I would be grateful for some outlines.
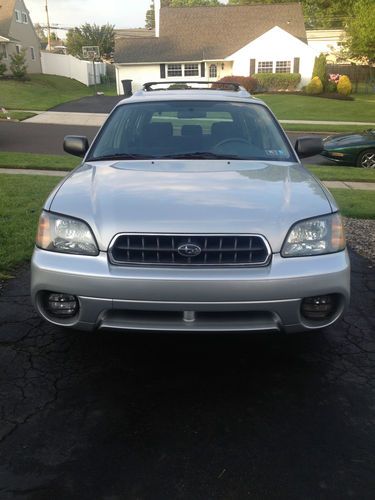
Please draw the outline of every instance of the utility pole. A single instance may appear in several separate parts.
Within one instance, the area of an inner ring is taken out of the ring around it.
[[[51,32],[49,16],[48,5],[48,0],[45,0],[45,6],[47,21],[47,34],[48,46],[48,50],[51,51]]]

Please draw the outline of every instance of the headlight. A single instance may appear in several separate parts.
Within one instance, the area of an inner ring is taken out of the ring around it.
[[[36,240],[36,245],[40,248],[51,251],[65,253],[84,255],[98,255],[99,251],[93,235],[88,225],[84,222],[73,218],[43,211],[41,215]]]
[[[286,257],[290,257],[309,256],[333,253],[343,250],[346,245],[341,216],[337,213],[332,214],[297,222],[290,230],[282,248],[281,256]]]

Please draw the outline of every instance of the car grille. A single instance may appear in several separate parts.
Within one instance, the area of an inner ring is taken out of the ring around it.
[[[189,235],[119,234],[114,240],[110,247],[109,252],[110,261],[114,264],[121,265],[127,265],[131,264],[140,265],[187,266],[263,266],[269,263],[271,252],[268,244],[262,236],[258,235]]]

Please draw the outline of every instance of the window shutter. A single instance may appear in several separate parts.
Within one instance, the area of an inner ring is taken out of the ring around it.
[[[205,77],[205,64],[203,61],[201,64],[201,77]]]
[[[300,58],[296,57],[295,59],[294,57],[293,72],[294,73],[299,73],[300,67]]]
[[[256,70],[255,71],[255,66],[256,60],[254,59],[250,59],[250,76],[254,74],[255,74]]]
[[[161,79],[165,79],[166,77],[166,65],[164,64],[160,64],[160,77]]]

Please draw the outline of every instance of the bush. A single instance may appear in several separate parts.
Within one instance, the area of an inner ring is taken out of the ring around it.
[[[2,63],[3,55],[4,54],[0,53],[0,77],[3,76],[7,68],[5,63]]]
[[[10,70],[15,78],[20,79],[22,79],[26,77],[27,73],[26,54],[26,50],[24,49],[17,54],[11,54],[10,57],[11,61],[10,66]]]
[[[220,87],[216,84],[225,83],[237,83],[244,87],[247,91],[251,93],[252,92],[257,88],[257,80],[254,78],[250,76],[246,77],[242,76],[226,76],[217,81],[213,86],[214,87]]]
[[[257,80],[258,84],[257,90],[262,91],[291,91],[296,89],[301,80],[301,75],[298,73],[258,73],[253,76]]]
[[[341,95],[345,96],[349,96],[352,91],[352,85],[350,80],[348,76],[344,75],[341,75],[337,84],[337,92]]]
[[[327,80],[326,60],[326,56],[325,55],[321,53],[318,57],[315,58],[315,61],[313,69],[312,78],[317,77],[315,76],[319,77],[324,89],[326,88]]]
[[[327,92],[332,93],[336,92],[337,90],[337,86],[335,82],[329,81],[326,86],[326,88]]]
[[[316,76],[312,78],[312,79],[306,87],[306,94],[313,95],[317,95],[322,93],[323,91],[323,85],[321,79],[317,76]]]

